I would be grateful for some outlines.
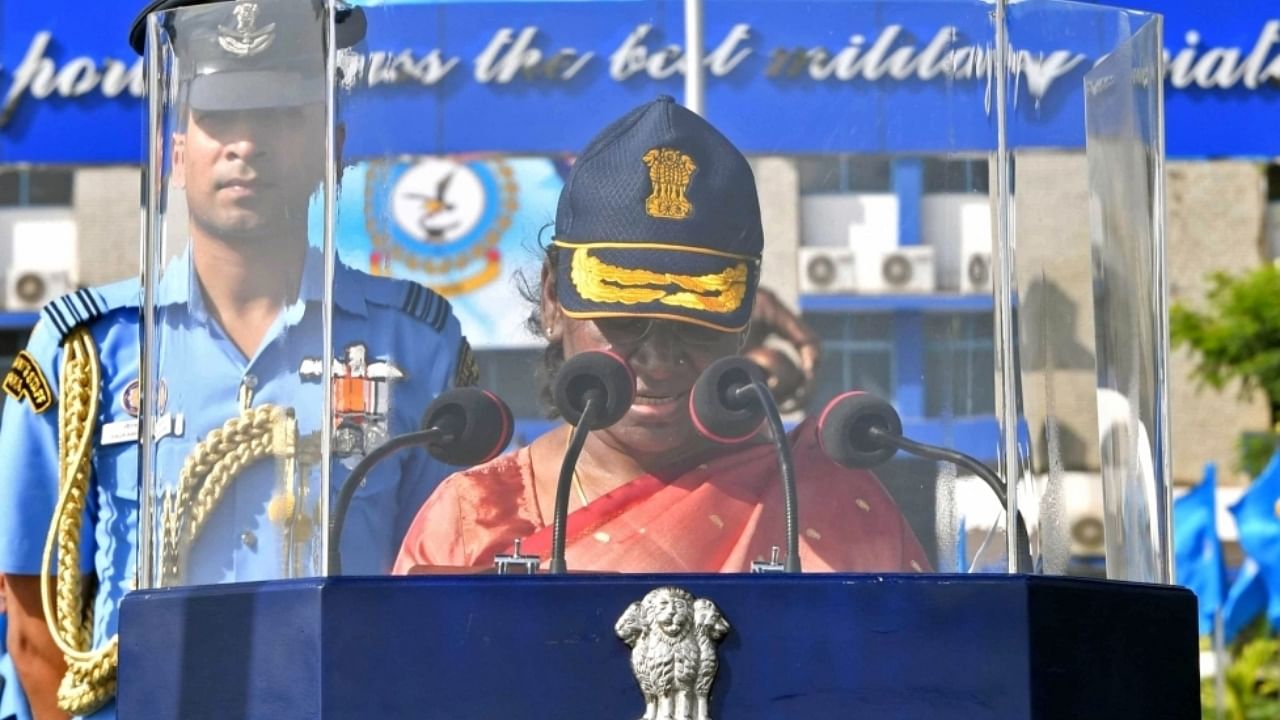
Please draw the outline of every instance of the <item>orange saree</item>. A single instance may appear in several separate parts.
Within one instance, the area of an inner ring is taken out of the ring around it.
[[[729,452],[668,482],[647,474],[637,478],[568,515],[565,561],[572,570],[627,572],[746,572],[754,559],[767,559],[773,546],[785,547],[783,496],[773,445],[763,444]],[[448,478],[420,509],[403,542],[394,572],[403,575],[419,565],[491,568],[495,554],[510,552],[514,539],[523,539],[522,553],[550,557],[551,519],[541,515],[527,447]],[[789,435],[798,482],[801,560],[805,571],[911,572],[925,570],[929,564],[914,534],[877,478],[869,472],[844,469],[827,459],[818,446],[814,421],[801,424]]]

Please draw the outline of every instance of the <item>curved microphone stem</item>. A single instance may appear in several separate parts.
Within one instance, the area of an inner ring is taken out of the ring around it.
[[[787,552],[783,568],[788,572],[801,572],[797,521],[798,505],[796,481],[790,449],[780,414],[766,386],[758,382],[752,382],[748,387],[753,390],[765,412],[767,421],[775,440],[779,466],[784,488],[784,513],[786,525],[786,546]]]
[[[342,571],[340,546],[346,516],[355,492],[375,466],[392,454],[404,448],[429,444],[447,437],[445,431],[435,428],[412,432],[392,438],[369,453],[355,466],[343,484],[333,508],[330,522],[328,555],[330,575],[340,575]]]
[[[580,420],[571,432],[570,442],[563,459],[558,479],[553,520],[553,536],[551,554],[548,567],[549,572],[553,574],[563,574],[567,572],[565,557],[566,529],[570,488],[576,465],[601,403],[595,392],[588,394]]]
[[[1007,494],[1005,485],[998,475],[982,462],[962,453],[913,441],[903,436],[888,432],[880,427],[872,427],[867,430],[870,437],[910,454],[933,460],[949,462],[968,470],[983,480],[996,496],[1002,508],[1007,508]],[[1008,520],[1015,530],[1016,540],[1019,550],[1018,566],[1019,570],[1030,568],[1030,556],[1029,539],[1019,513]]]

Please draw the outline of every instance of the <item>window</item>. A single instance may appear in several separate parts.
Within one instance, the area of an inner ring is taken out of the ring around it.
[[[540,398],[541,386],[536,375],[542,364],[543,348],[505,350],[475,350],[475,356],[479,367],[482,386],[507,402],[515,418],[532,419],[545,417],[546,413]]]
[[[918,319],[923,337],[914,342],[915,332],[908,329],[905,336],[895,324],[907,320],[898,312],[853,313],[813,312],[804,314],[804,320],[819,334],[823,343],[822,363],[807,410],[811,414],[818,413],[832,397],[849,390],[864,390],[894,402],[907,400],[898,393],[899,385],[923,383],[923,407],[900,408],[904,413],[929,418],[988,416],[995,413],[993,314],[980,312],[927,313]],[[911,346],[898,346],[899,342],[910,342]]]
[[[801,194],[838,193],[879,193],[892,191],[892,158],[885,156],[862,155],[799,156],[797,164]],[[971,157],[936,156],[923,158],[923,192],[928,193],[987,193],[989,189],[988,163],[986,157]]]
[[[883,156],[855,155],[826,155],[822,156],[801,156],[797,162],[800,194],[843,193],[878,193],[889,192],[891,187],[891,171],[890,158]]]
[[[931,417],[990,415],[995,411],[993,316],[985,313],[927,315],[924,326],[925,348],[925,415]]]
[[[57,206],[68,206],[72,205],[74,170],[67,168],[9,167],[0,170],[0,207]]]
[[[885,313],[863,314],[844,314],[810,313],[803,318],[823,340],[822,360],[808,408],[810,414],[818,413],[832,397],[849,390],[863,390],[889,399],[893,397],[893,372],[894,350],[892,338],[892,315]]]
[[[1266,211],[1265,230],[1267,247],[1272,259],[1280,259],[1280,164],[1270,164],[1266,169],[1268,206]]]
[[[988,164],[986,158],[926,158],[924,165],[924,193],[974,193],[987,194],[989,187]]]

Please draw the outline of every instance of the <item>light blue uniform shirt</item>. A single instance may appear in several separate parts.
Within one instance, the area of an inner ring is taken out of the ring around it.
[[[254,407],[269,403],[295,408],[301,436],[323,429],[321,401],[328,384],[299,372],[307,360],[313,368],[321,356],[323,265],[320,253],[308,251],[298,301],[283,310],[253,356],[246,359],[207,312],[187,255],[174,261],[157,287],[156,369],[164,387],[160,417],[181,425],[181,433],[167,433],[156,442],[156,483],[161,488],[175,485],[183,462],[196,443],[239,413],[239,387],[252,375]],[[135,280],[71,294],[46,308],[27,348],[57,398],[62,339],[77,325],[87,325],[97,344],[103,373],[99,417],[82,544],[82,569],[97,576],[99,584],[94,605],[95,647],[116,632],[118,600],[136,583],[140,446],[135,440],[102,444],[104,430],[135,419],[140,335],[140,286]],[[402,375],[388,385],[387,433],[392,437],[417,429],[429,401],[452,384],[466,344],[447,301],[415,283],[366,275],[338,264],[334,275],[333,344],[336,355],[352,344],[364,346],[369,364],[383,360]],[[57,405],[36,413],[30,400],[7,399],[0,428],[0,573],[39,575],[43,544],[57,497]],[[275,459],[267,457],[232,480],[194,542],[185,569],[184,584],[248,581],[285,576],[283,530],[267,517],[267,505],[281,485]],[[451,469],[435,462],[420,448],[396,454],[378,466],[356,494],[347,517],[342,544],[344,574],[380,574],[390,570],[405,531],[425,499]],[[332,462],[330,498],[335,499],[341,482],[359,456]],[[309,486],[318,492],[319,468],[311,468]],[[114,703],[92,717],[114,717]]]

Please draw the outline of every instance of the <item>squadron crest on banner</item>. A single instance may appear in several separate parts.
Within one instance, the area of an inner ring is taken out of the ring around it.
[[[230,21],[235,24],[223,24],[218,26],[219,34],[217,39],[220,46],[227,52],[240,57],[254,56],[266,50],[274,42],[276,24],[271,23],[262,28],[256,28],[259,5],[251,0],[239,0],[232,8]]]
[[[505,162],[494,160],[462,162],[446,157],[430,157],[410,161],[376,162],[370,165],[365,187],[366,228],[374,244],[370,265],[375,273],[396,263],[424,275],[421,281],[447,298],[472,292],[494,281],[500,276],[501,256],[498,245],[518,208],[518,190],[512,168]]]
[[[404,373],[391,362],[382,360],[369,361],[367,346],[363,343],[353,343],[345,348],[342,356],[335,358],[332,365],[332,392],[333,424],[332,451],[336,456],[349,457],[365,455],[386,441],[389,436],[390,389],[391,382],[404,378]],[[304,380],[319,380],[324,372],[320,358],[307,358],[300,364],[299,373]]]

